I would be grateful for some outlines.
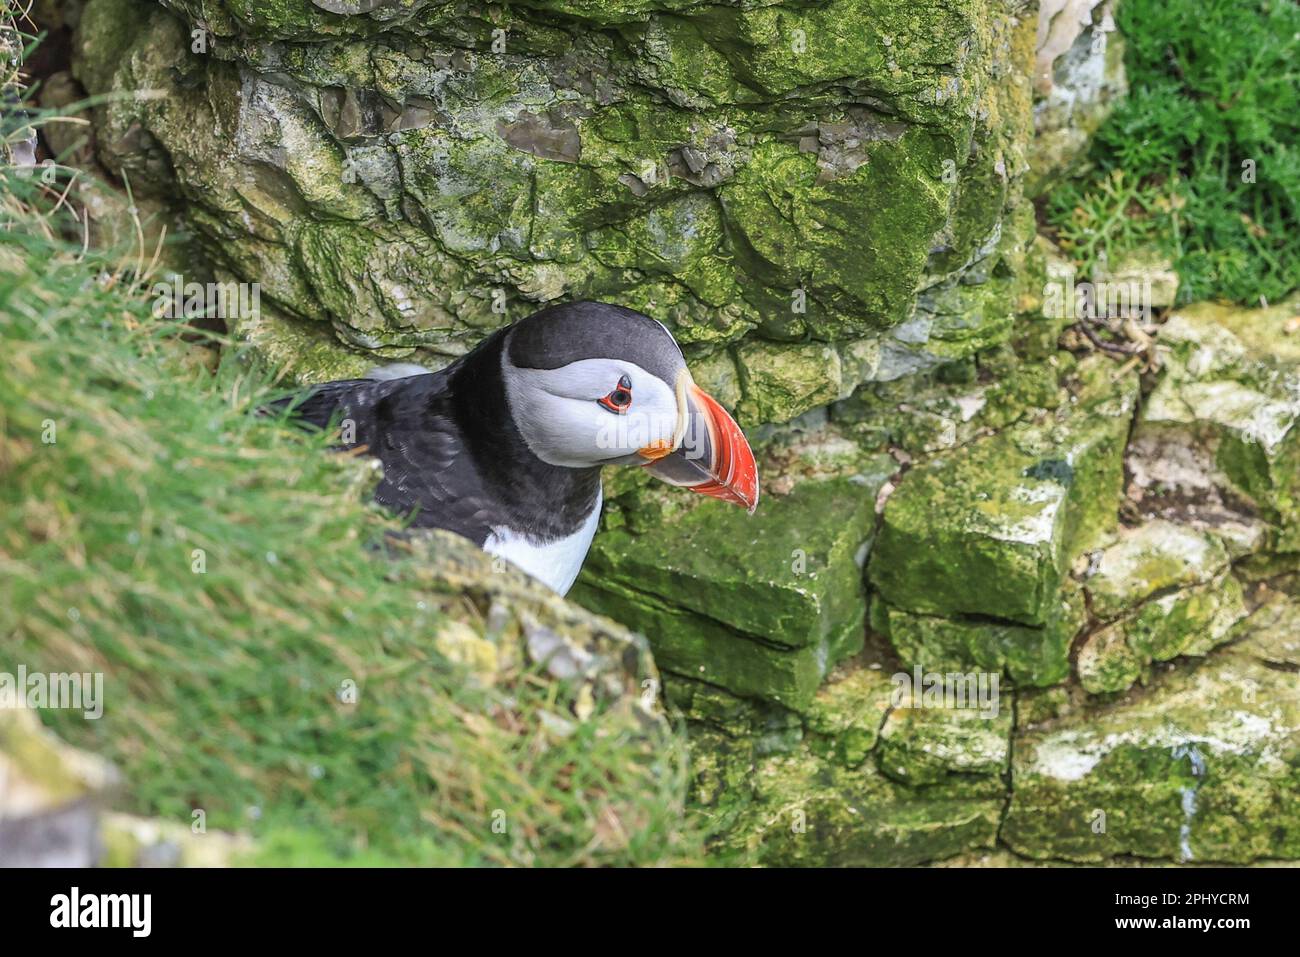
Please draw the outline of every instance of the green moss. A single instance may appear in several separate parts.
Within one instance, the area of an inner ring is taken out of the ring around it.
[[[907,866],[947,857],[972,848],[993,847],[1003,799],[973,800],[969,795],[945,793],[943,788],[912,788],[894,783],[869,762],[851,771],[806,755],[773,756],[758,763],[755,775],[757,802],[752,812],[732,827],[725,845],[740,854],[740,859],[770,866]]]
[[[918,374],[887,382],[870,382],[855,391],[849,398],[836,403],[830,412],[834,421],[846,427],[857,442],[870,449],[900,448],[916,458],[963,445],[982,435],[1005,427],[1023,417],[1058,407],[1067,394],[1058,385],[1058,369],[1050,363],[1026,363],[1007,346],[983,352],[973,359],[937,367],[930,376]],[[850,373],[844,362],[846,379]]]
[[[1257,646],[1221,653],[1198,666],[1167,675],[1157,687],[1109,705],[1094,705],[1017,733],[1014,751],[1012,799],[1001,835],[1013,850],[1026,856],[1097,862],[1121,855],[1184,861],[1243,863],[1262,858],[1288,858],[1300,852],[1296,741],[1299,725],[1293,675],[1263,665],[1268,648],[1293,640],[1285,629],[1277,629]]]
[[[1072,274],[1074,267],[1066,261],[1054,244],[1045,237],[1036,235],[1028,247],[1015,276],[1016,284],[1012,297],[1017,323],[1013,337],[1016,353],[1035,363],[1050,361],[1057,355],[1059,337],[1073,320],[1066,310],[1046,308],[1045,300],[1050,282],[1061,283],[1067,274]]]
[[[1219,472],[1210,478],[1237,495],[1248,497],[1278,529],[1282,549],[1295,548],[1296,528],[1300,528],[1300,348],[1284,330],[1297,305],[1293,300],[1268,309],[1248,310],[1205,304],[1177,310],[1166,324],[1167,373],[1145,406],[1137,434],[1139,438],[1171,437],[1205,453]]]
[[[1103,550],[1086,582],[1091,612],[1101,620],[1110,620],[1154,595],[1174,589],[1207,582],[1225,569],[1230,558],[1218,537],[1163,520],[1157,520],[1121,532],[1119,541]]]
[[[744,398],[736,410],[741,425],[750,426],[768,422],[784,422],[811,408],[826,404],[839,397],[842,380],[840,357],[834,349],[825,344],[785,345],[755,341],[742,346],[735,352]]]
[[[749,94],[768,100],[817,84],[840,83],[871,85],[890,91],[933,96],[941,77],[924,77],[930,64],[957,64],[961,58],[960,44],[970,38],[973,26],[983,28],[987,10],[982,4],[966,3],[963,10],[936,3],[902,5],[885,0],[837,0],[818,7],[762,7],[745,10],[715,7],[692,19],[703,36],[724,55]],[[959,65],[954,72],[967,84],[956,84],[951,112],[958,115],[980,81],[975,77],[961,77]],[[683,87],[692,88],[690,76],[682,75]]]
[[[777,647],[757,641],[724,624],[652,598],[617,583],[594,584],[590,577],[579,580],[570,594],[576,602],[626,624],[650,639],[658,665],[667,672],[715,684],[739,695],[770,700],[796,709],[806,706],[825,677],[831,663],[854,652],[862,642],[862,615],[828,619],[824,634],[812,645],[793,649]],[[592,576],[599,574],[599,566],[588,563]]]
[[[930,615],[983,615],[1031,626],[1042,626],[1057,613],[1060,588],[1070,562],[1081,547],[1115,521],[1121,482],[1121,456],[1135,397],[1131,378],[1108,396],[1103,393],[1065,408],[1044,423],[1024,423],[942,454],[910,470],[887,503],[870,567],[871,581],[892,608]]]
[[[1047,686],[1063,680],[1069,675],[1069,654],[1071,642],[1086,621],[1081,591],[1066,587],[1051,610],[1044,626],[1034,626],[988,620],[933,617],[892,608],[882,601],[873,602],[872,615],[873,626],[888,638],[905,665],[936,673],[991,671],[1004,673],[1018,685]]]
[[[859,561],[872,534],[874,486],[838,480],[801,483],[788,495],[763,499],[755,516],[723,503],[704,502],[640,534],[624,528],[600,532],[572,596],[582,604],[611,615],[648,635],[662,668],[725,687],[741,695],[771,698],[793,708],[805,707],[832,664],[861,645],[865,605]]]
[[[137,0],[106,0],[87,6],[80,22],[83,42],[78,52],[78,71],[81,75],[83,84],[91,88],[104,89],[112,84],[114,71],[121,65],[120,54],[130,49],[136,36],[142,31],[148,29],[151,7]]]
[[[725,246],[722,223],[716,203],[704,193],[692,193],[677,201],[656,206],[640,218],[592,231],[587,241],[593,255],[606,266],[619,269],[636,269],[648,275],[659,275],[685,285],[698,300],[712,306],[722,307],[740,297],[733,266],[716,255]],[[703,327],[681,337],[684,342],[705,341],[711,331],[715,337],[724,336],[729,330],[713,330]]]
[[[912,785],[948,784],[955,792],[967,793],[972,798],[1000,799],[1004,792],[1004,776],[1008,771],[1013,708],[1009,696],[1004,700],[992,699],[987,709],[961,708],[898,707],[891,711],[881,732],[877,761],[882,772],[893,779]]]
[[[859,767],[876,746],[882,723],[891,701],[893,687],[889,677],[883,670],[860,666],[846,669],[833,675],[820,689],[807,710],[805,718],[806,738],[810,750],[821,758],[834,761],[846,768]]]
[[[258,316],[242,318],[232,324],[231,334],[236,340],[247,343],[254,352],[231,357],[232,363],[254,361],[268,368],[286,369],[293,380],[304,383],[324,382],[364,376],[375,363],[372,357],[343,350],[327,329],[306,322],[272,321],[273,309],[263,304]]]
[[[1081,686],[1091,694],[1117,693],[1128,689],[1142,677],[1151,660],[1149,654],[1145,659],[1129,640],[1127,628],[1122,623],[1102,628],[1086,638],[1079,648],[1076,661],[1076,668]]]
[[[1077,659],[1077,670],[1082,687],[1093,694],[1112,693],[1126,690],[1145,674],[1152,662],[1164,662],[1181,655],[1204,655],[1230,638],[1233,626],[1247,614],[1240,584],[1231,575],[1224,575],[1206,584],[1164,594],[1144,604],[1132,614],[1091,634],[1080,647]]]
[[[288,322],[326,318],[343,344],[384,357],[418,346],[453,355],[490,329],[537,306],[569,297],[607,299],[642,309],[665,321],[684,343],[753,349],[741,407],[752,422],[785,420],[847,392],[833,359],[798,383],[760,355],[769,344],[852,343],[908,318],[920,287],[988,279],[970,260],[1018,201],[1016,144],[1027,137],[1029,102],[1019,95],[1029,60],[1004,0],[903,5],[891,0],[840,0],[825,7],[690,8],[680,3],[534,4],[497,9],[446,8],[401,2],[366,14],[336,15],[307,2],[259,5],[168,0],[181,21],[158,12],[130,35],[116,33],[116,0],[95,0],[78,39],[78,71],[94,93],[159,90],[157,99],[121,97],[98,117],[100,151],[138,187],[176,198],[213,262],[244,281],[263,281]],[[1006,338],[1005,282],[954,299],[937,328],[937,351],[950,358]],[[201,20],[215,36],[212,53],[190,54],[187,22]],[[506,53],[490,49],[495,29],[506,30]],[[504,294],[508,311],[487,308]]]

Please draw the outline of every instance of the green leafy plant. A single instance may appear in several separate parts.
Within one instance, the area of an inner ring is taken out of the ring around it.
[[[1047,217],[1064,250],[1088,273],[1106,257],[1112,262],[1137,247],[1154,245],[1172,258],[1182,278],[1181,299],[1219,298],[1247,303],[1279,299],[1300,286],[1300,5],[1286,0],[1123,0],[1118,25],[1126,40],[1130,94],[1096,133],[1082,177],[1057,189],[1047,202]]]

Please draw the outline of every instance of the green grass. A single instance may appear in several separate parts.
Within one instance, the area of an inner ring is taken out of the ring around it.
[[[326,440],[254,413],[271,388],[266,375],[232,360],[214,374],[194,359],[204,353],[173,324],[154,318],[113,257],[87,256],[58,237],[68,224],[36,215],[32,185],[0,168],[0,609],[0,670],[105,672],[105,716],[96,722],[65,711],[42,715],[63,738],[112,759],[126,775],[125,810],[187,822],[202,807],[208,829],[249,831],[258,840],[261,863],[656,864],[698,860],[699,839],[683,820],[685,773],[681,739],[665,725],[638,719],[625,701],[601,699],[588,721],[573,716],[575,690],[506,660],[485,680],[436,653],[433,639],[449,627],[484,634],[487,602],[442,586],[415,562],[386,560],[369,547],[395,524],[368,503],[369,468],[324,450]],[[355,681],[361,696],[354,706],[339,700],[344,680]],[[504,834],[492,827],[495,812],[504,812]],[[194,571],[199,548],[207,569]]]
[[[1181,300],[1216,299],[1250,303],[1279,300],[1300,286],[1300,6],[1289,0],[1121,0],[1117,25],[1127,44],[1126,64],[1131,91],[1095,136],[1082,177],[1053,191],[1046,212],[1063,248],[1088,275],[1104,255],[1112,264],[1140,245],[1153,245],[1171,257],[1182,279]],[[1254,183],[1243,180],[1245,161],[1254,161]]]

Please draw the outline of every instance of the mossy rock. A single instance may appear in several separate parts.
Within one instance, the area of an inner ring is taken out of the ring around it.
[[[1292,672],[1278,664],[1295,658],[1295,608],[1283,595],[1278,606],[1255,613],[1267,619],[1240,625],[1243,641],[1202,661],[1165,675],[1157,685],[1107,704],[1092,704],[1019,728],[1012,761],[1012,797],[1001,836],[1015,852],[1031,857],[1097,862],[1124,855],[1179,861],[1238,863],[1300,856],[1300,702]]]
[[[1200,303],[1174,312],[1162,329],[1160,342],[1166,373],[1145,406],[1135,438],[1142,442],[1175,442],[1198,451],[1212,467],[1207,479],[1251,504],[1272,524],[1275,550],[1300,552],[1300,340],[1288,328],[1300,307],[1300,301],[1294,300],[1261,310]]]
[[[914,788],[896,783],[869,762],[851,771],[805,754],[773,756],[759,763],[755,773],[756,805],[747,819],[727,835],[727,847],[738,849],[743,859],[770,866],[908,866],[941,859],[972,849],[994,847],[1004,800],[1001,795],[976,799],[966,793],[947,791],[942,786]]]
[[[836,671],[803,715],[801,726],[792,728],[772,715],[751,714],[750,735],[692,734],[693,754],[703,761],[712,799],[702,813],[721,827],[716,846],[734,862],[784,866],[909,865],[941,859],[966,850],[992,847],[1005,795],[1012,715],[1010,698],[1002,698],[997,712],[929,705],[900,691],[901,675],[892,675],[870,652]],[[731,788],[716,789],[729,767]],[[749,750],[736,750],[742,740]]]
[[[967,791],[973,797],[1002,798],[1005,788],[1003,779],[1008,770],[1013,708],[995,690],[986,702],[971,701],[967,708],[936,708],[906,705],[914,699],[909,698],[891,711],[881,731],[877,763],[882,772],[897,781],[915,786],[945,784],[957,791]]]
[[[599,298],[641,309],[664,321],[697,361],[734,357],[740,414],[747,425],[792,419],[898,364],[861,362],[859,348],[921,312],[934,347],[909,341],[899,362],[946,361],[1005,340],[1010,333],[1012,267],[1033,226],[1020,197],[1030,131],[1033,24],[1012,0],[906,3],[895,0],[840,0],[820,6],[697,7],[672,0],[509,6],[163,0],[89,0],[76,39],[75,72],[91,93],[113,96],[94,112],[100,160],[139,191],[174,200],[214,268],[241,281],[261,283],[268,313],[237,333],[302,382],[327,378],[341,368],[412,356],[432,366],[469,348],[494,328],[564,298]]]
[[[1202,656],[1230,639],[1234,625],[1247,614],[1242,588],[1234,577],[1225,574],[1207,584],[1163,594],[1142,605],[1133,613],[1090,634],[1078,648],[1077,671],[1081,685],[1092,694],[1122,692],[1149,673],[1151,663],[1167,661],[1183,655]]]
[[[875,495],[885,475],[834,479],[799,482],[789,494],[763,498],[755,515],[711,500],[667,518],[652,529],[637,533],[628,528],[609,528],[599,533],[571,597],[644,633],[649,639],[662,669],[718,685],[743,696],[766,698],[796,709],[806,706],[833,664],[862,645],[866,603],[861,567],[873,531]]]
[[[1226,569],[1230,559],[1227,549],[1216,535],[1164,520],[1155,520],[1136,527],[1120,530],[1116,542],[1098,552],[1085,580],[1091,614],[1104,621],[1112,620],[1155,595],[1210,581]]]
[[[1059,616],[1060,590],[1071,561],[1081,548],[1116,521],[1122,475],[1122,454],[1136,400],[1136,381],[1131,377],[1104,388],[1089,380],[1066,406],[1039,422],[1023,422],[912,467],[888,501],[870,567],[871,582],[891,608],[931,616],[983,616],[1040,628]],[[1089,368],[1090,380],[1104,379],[1110,373]]]
[[[1017,684],[1038,687],[1049,686],[1068,678],[1071,642],[1087,621],[1081,589],[1064,584],[1045,625],[1037,626],[969,617],[948,618],[914,613],[893,608],[880,599],[872,602],[872,626],[887,638],[905,665],[933,673],[994,672],[1004,674]]]
[[[833,760],[847,769],[859,766],[876,747],[880,737],[883,722],[892,705],[894,686],[890,677],[882,668],[858,667],[840,676],[834,676],[820,689],[806,713],[804,739],[812,752],[824,759]]]
[[[917,458],[961,446],[990,431],[1002,429],[1019,419],[1058,407],[1068,396],[1059,386],[1060,369],[1051,362],[1024,362],[1008,345],[979,353],[971,360],[946,363],[928,372],[915,374],[893,381],[868,383],[831,407],[831,417],[865,448],[879,449],[898,448]]]

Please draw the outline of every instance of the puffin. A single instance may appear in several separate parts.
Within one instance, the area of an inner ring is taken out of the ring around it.
[[[595,533],[602,508],[602,469],[607,466],[639,466],[663,481],[755,512],[760,495],[754,455],[739,426],[720,403],[695,384],[678,343],[662,323],[640,312],[604,302],[578,301],[547,307],[493,333],[465,355],[435,373],[407,364],[374,370],[365,378],[328,382],[281,401],[302,422],[320,429],[338,430],[345,441],[334,447],[376,457],[383,467],[374,500],[415,526],[442,528],[469,539],[490,554],[501,557],[560,594],[566,594],[579,573]]]

